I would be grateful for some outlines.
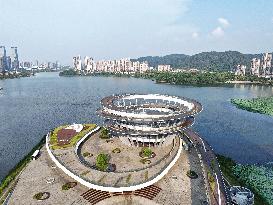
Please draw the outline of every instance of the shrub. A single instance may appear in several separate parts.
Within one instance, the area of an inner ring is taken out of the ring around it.
[[[147,157],[151,157],[152,153],[153,153],[151,149],[150,148],[146,148],[146,147],[142,149],[141,154],[142,156]]]
[[[139,161],[143,164],[150,164],[151,162],[151,160],[144,158],[146,159],[142,159]]]
[[[107,155],[103,153],[101,153],[97,156],[96,161],[96,165],[97,169],[101,170],[102,171],[106,171],[107,167],[108,169],[109,160]]]
[[[110,138],[109,134],[109,130],[103,127],[101,131],[100,138],[103,139],[109,139]]]
[[[84,157],[94,156],[92,154],[88,152],[84,152],[83,154],[83,158]]]
[[[120,153],[121,152],[120,148],[116,148],[111,151],[114,153]]]
[[[43,193],[41,192],[37,193],[32,197],[37,200],[38,200],[42,199],[43,195]]]
[[[40,193],[36,193],[33,197],[34,199],[39,200],[45,200],[49,198],[50,197],[50,193],[48,192],[38,192]]]
[[[187,172],[187,176],[192,179],[194,179],[198,178],[198,177],[197,173],[191,170],[190,170],[188,171]]]
[[[62,186],[62,190],[68,190],[76,186],[77,184],[77,182],[69,182],[67,183]]]

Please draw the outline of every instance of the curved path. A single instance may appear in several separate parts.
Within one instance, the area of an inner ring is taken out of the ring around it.
[[[124,173],[101,172],[97,170],[93,170],[87,167],[80,162],[77,156],[77,151],[73,148],[64,149],[58,150],[51,150],[49,143],[49,135],[48,133],[46,143],[46,147],[50,157],[58,167],[68,175],[83,185],[89,188],[99,190],[101,191],[116,192],[133,191],[144,188],[151,185],[155,183],[165,176],[179,158],[183,148],[182,141],[178,138],[178,146],[177,150],[170,154],[170,161],[166,162],[166,164],[161,165],[155,165],[155,169],[150,168],[148,172],[152,174],[148,179],[143,181],[143,177],[146,171],[144,170],[137,172],[132,172],[132,177],[138,180],[133,184],[128,184],[126,187],[126,177],[128,177],[128,173],[122,174]],[[96,132],[98,128],[86,134],[82,142],[92,134]],[[76,147],[78,148],[81,145],[78,143]]]
[[[201,156],[202,160],[203,163],[206,168],[205,170],[206,172],[208,171],[213,174],[214,179],[216,183],[216,186],[214,190],[210,190],[210,198],[211,204],[223,205],[230,204],[230,199],[228,191],[225,185],[223,176],[215,154],[213,150],[209,144],[204,140],[195,132],[188,128],[182,131],[189,139],[194,145]],[[207,173],[206,174],[207,177]]]

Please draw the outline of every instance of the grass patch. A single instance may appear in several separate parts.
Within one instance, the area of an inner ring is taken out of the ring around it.
[[[89,132],[95,128],[96,126],[96,124],[84,124],[83,126],[83,130],[72,138],[68,144],[62,146],[58,145],[58,141],[57,134],[60,130],[68,126],[66,125],[65,125],[55,128],[52,133],[51,131],[50,138],[50,145],[51,149],[55,150],[56,149],[61,149],[68,148],[74,146],[75,146],[76,143]]]
[[[133,175],[129,174],[126,179],[126,180],[127,185],[130,181],[132,176]]]
[[[84,176],[86,175],[91,172],[88,170],[87,170],[83,172],[79,175]]]
[[[215,179],[214,178],[210,172],[208,170],[208,179],[209,185],[212,191],[214,192],[216,185]]]
[[[145,181],[149,180],[148,179],[148,173],[149,175],[148,170],[146,170],[145,173],[144,178],[145,176]]]

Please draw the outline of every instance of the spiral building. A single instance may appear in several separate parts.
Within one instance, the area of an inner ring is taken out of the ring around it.
[[[126,144],[134,146],[162,146],[170,144],[175,136],[177,136],[183,129],[192,125],[194,121],[194,115],[200,112],[202,108],[201,104],[191,99],[167,95],[151,94],[125,94],[121,95],[115,95],[103,98],[101,101],[102,108],[99,110],[99,114],[105,118],[105,123],[109,130],[111,135],[118,137]]]

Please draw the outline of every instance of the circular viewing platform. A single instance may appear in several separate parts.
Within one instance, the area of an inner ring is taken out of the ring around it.
[[[125,94],[123,95],[115,95],[103,98],[101,101],[102,108],[98,112],[101,116],[105,118],[105,123],[109,130],[112,136],[127,137],[127,141],[124,137],[123,141],[129,145],[142,146],[158,146],[165,145],[167,141],[167,146],[172,139],[166,141],[167,137],[175,137],[183,129],[190,126],[194,123],[194,116],[202,110],[201,104],[194,100],[186,98],[166,95],[152,94]]]

